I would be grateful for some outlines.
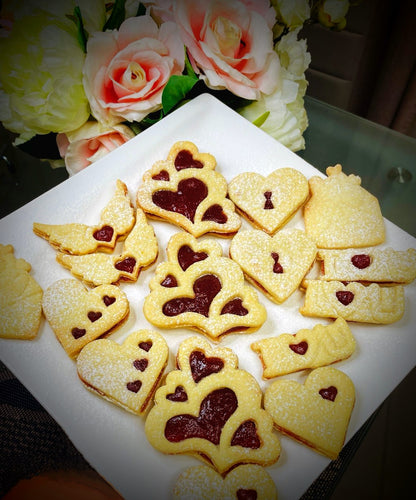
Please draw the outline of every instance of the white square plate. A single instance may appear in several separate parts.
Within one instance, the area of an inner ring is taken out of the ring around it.
[[[96,224],[102,209],[113,194],[116,178],[126,182],[133,203],[143,174],[155,161],[165,159],[172,144],[179,140],[191,140],[203,152],[209,152],[217,158],[217,169],[229,181],[240,172],[253,171],[266,175],[279,167],[295,167],[308,177],[323,174],[210,95],[202,95],[179,109],[107,156],[0,221],[0,243],[14,245],[16,257],[25,259],[32,264],[32,275],[44,289],[59,279],[73,276],[55,261],[55,251],[46,241],[34,235],[32,225],[34,221],[55,224],[77,222]],[[168,498],[176,477],[188,466],[202,463],[193,457],[164,455],[152,448],[144,433],[144,419],[131,414],[87,391],[78,380],[75,362],[69,359],[44,319],[37,338],[31,342],[0,339],[0,357],[62,427],[74,444],[95,469],[127,500],[142,497],[162,499]],[[416,282],[405,288],[406,304],[405,314],[399,322],[386,326],[351,324],[358,348],[351,358],[334,366],[351,376],[356,388],[356,401],[347,434],[347,441],[416,364]],[[262,381],[260,360],[249,345],[258,339],[283,333],[294,333],[301,328],[309,328],[321,321],[301,316],[298,310],[303,303],[303,293],[298,291],[280,306],[274,304],[259,292],[259,299],[267,307],[268,319],[258,332],[246,335],[229,334],[219,344],[232,348],[239,357],[240,367],[249,371],[256,377],[263,389],[271,382]],[[328,459],[285,436],[281,436],[282,454],[277,463],[267,469],[274,479],[281,500],[298,498],[329,463]],[[143,301],[156,265],[139,275],[138,283],[121,285],[130,300],[131,312],[128,321],[111,336],[119,343],[130,333],[141,328],[152,328],[142,314]],[[416,246],[416,239],[386,220],[386,245],[402,251]],[[160,251],[158,263],[166,259],[166,245],[171,235],[180,229],[166,223],[151,221],[159,242]],[[188,330],[161,330],[170,346],[170,369],[180,343],[186,337],[197,334]],[[300,210],[286,226],[304,228]],[[229,241],[220,238],[224,252],[227,256]],[[292,377],[302,382],[306,374],[300,373]]]

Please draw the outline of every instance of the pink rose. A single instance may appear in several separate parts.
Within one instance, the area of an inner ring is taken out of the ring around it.
[[[90,103],[92,113],[97,120],[109,124],[118,123],[125,120],[139,122],[150,113],[160,109],[162,92],[171,75],[181,74],[184,68],[184,48],[175,24],[171,22],[163,23],[159,29],[154,20],[148,15],[125,19],[119,30],[92,33],[87,45],[87,52],[84,68],[84,88]]]
[[[88,121],[78,129],[67,134],[61,133],[57,135],[57,143],[61,157],[65,159],[66,168],[69,174],[73,175],[103,157],[111,151],[117,148],[135,136],[134,132],[130,128],[125,125],[119,124],[112,127],[107,127],[97,122]]]
[[[182,38],[195,65],[203,71],[201,76],[210,88],[222,89],[226,88],[236,95],[249,99],[255,100],[259,99],[262,93],[269,94],[276,89],[279,79],[280,62],[277,54],[273,49],[273,34],[265,18],[256,11],[249,9],[245,3],[235,0],[177,0],[174,4],[175,19],[181,31]]]

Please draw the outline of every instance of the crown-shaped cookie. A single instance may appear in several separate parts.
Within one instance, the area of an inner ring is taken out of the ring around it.
[[[149,267],[157,258],[158,254],[158,243],[153,228],[147,221],[145,214],[141,209],[137,209],[136,214],[136,223],[132,230],[124,241],[122,253],[114,255],[115,254],[101,253],[97,252],[84,255],[70,255],[62,253],[58,253],[56,258],[59,263],[71,270],[72,274],[78,278],[82,279],[87,285],[96,286],[103,284],[115,284],[121,281],[136,281],[142,269]]]
[[[149,216],[164,220],[180,227],[197,237],[207,233],[215,233],[222,236],[231,236],[240,228],[241,221],[235,210],[233,202],[227,198],[227,182],[221,174],[215,171],[216,161],[212,155],[205,153],[199,153],[195,145],[189,142],[178,142],[172,147],[167,160],[156,162],[151,169],[145,172],[142,183],[137,192],[137,203]]]
[[[383,287],[375,283],[367,286],[357,282],[353,282],[346,284],[336,281],[306,280],[302,283],[306,288],[304,305],[298,310],[305,316],[336,318],[341,317],[349,321],[384,324],[389,324],[401,319],[404,313],[405,300],[403,285],[396,285]]]
[[[282,334],[277,337],[273,337],[262,339],[252,344],[251,347],[259,356],[263,365],[263,377],[267,379],[306,369],[312,369],[331,364],[348,358],[355,351],[356,343],[348,324],[343,318],[337,318],[334,322],[328,325],[317,324],[311,329],[301,329],[295,334]]]
[[[140,415],[144,414],[159,383],[168,360],[169,350],[166,342],[159,333],[149,330],[140,330],[129,335],[121,345],[111,339],[100,339],[92,341],[83,348],[77,358],[77,371],[79,377],[87,389],[116,404],[129,411]]]
[[[241,266],[247,279],[275,302],[280,303],[284,301],[297,289],[314,262],[317,249],[313,240],[300,229],[293,228],[281,230],[272,237],[259,230],[249,230],[239,231],[234,237],[230,246],[230,257]]]
[[[307,178],[298,170],[291,168],[281,168],[274,171],[266,177],[254,172],[241,173],[231,180],[228,187],[229,196],[236,206],[239,212],[253,225],[269,234],[273,234],[286,223],[291,217],[303,204],[309,196],[309,187]]]
[[[89,291],[80,281],[73,279],[64,279],[55,282],[47,288],[44,294],[42,304],[44,314],[56,336],[70,357],[76,357],[81,349],[90,342],[109,333],[120,326],[127,318],[129,314],[129,303],[126,295],[120,288],[114,285],[101,285]]]
[[[115,193],[107,205],[101,213],[100,221],[97,225],[91,226],[80,223],[72,223],[55,225],[38,223],[33,223],[33,229],[34,233],[45,239],[54,247],[62,252],[78,255],[87,254],[98,250],[105,251],[113,251],[118,239],[123,239],[131,230],[135,222],[134,209],[129,198],[126,185],[122,181],[117,180]]]
[[[238,499],[277,500],[277,493],[275,484],[269,474],[264,467],[253,464],[244,464],[236,467],[229,472],[224,478],[211,467],[204,465],[190,467],[181,473],[176,482],[173,491],[173,500],[187,500],[199,498],[197,500],[233,500]]]
[[[317,255],[317,259],[321,262],[321,272],[320,279],[327,280],[333,280],[345,282],[353,281],[409,284],[416,278],[416,249],[410,248],[405,251],[399,251],[389,247],[387,248],[376,248],[333,250],[320,250]]]
[[[309,374],[304,384],[300,384],[294,380],[280,379],[272,383],[266,390],[264,400],[264,407],[271,416],[277,428],[282,432],[332,459],[336,459],[343,446],[355,399],[355,389],[352,381],[346,374],[332,367],[322,367],[314,370]]]
[[[269,415],[261,408],[262,392],[255,378],[246,371],[238,369],[236,355],[229,349],[223,348],[213,349],[207,341],[198,337],[191,337],[180,343],[177,359],[178,370],[168,373],[165,384],[158,389],[155,395],[155,405],[148,414],[145,425],[146,436],[151,444],[161,452],[171,454],[191,454],[213,465],[218,472],[223,473],[240,463],[252,463],[266,465],[276,462],[280,453],[280,443],[273,431],[273,423]]]
[[[14,249],[12,245],[6,245],[0,244],[0,309],[1,313],[0,330],[0,337],[6,338],[23,339],[33,339],[37,334],[40,326],[42,311],[41,307],[43,292],[41,287],[30,274],[31,266],[27,261],[21,258],[17,259],[14,255]]]
[[[361,186],[361,178],[352,174],[347,176],[343,171],[340,164],[326,169],[327,179],[316,176],[312,177],[309,181],[311,196],[304,208],[304,215],[305,229],[308,235],[314,239],[319,248],[341,248],[373,246],[385,241],[385,227],[378,200]]]
[[[238,265],[230,259],[222,256],[222,249],[218,242],[208,239],[200,241],[187,233],[181,232],[173,235],[168,244],[167,253],[168,261],[159,264],[149,285],[151,291],[144,301],[143,312],[148,321],[154,325],[163,328],[191,328],[206,334],[213,339],[219,339],[220,336],[230,332],[250,332],[259,328],[267,318],[264,306],[260,304],[255,290],[245,284],[243,273]]]

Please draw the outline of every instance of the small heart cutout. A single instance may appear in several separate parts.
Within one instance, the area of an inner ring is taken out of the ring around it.
[[[189,245],[184,245],[179,248],[178,254],[178,262],[184,272],[193,264],[200,261],[205,260],[209,255],[205,252],[195,252]]]
[[[193,351],[190,355],[189,359],[189,363],[192,375],[193,380],[197,383],[204,378],[214,373],[218,373],[224,368],[224,363],[222,359],[217,357],[206,357],[204,353],[200,351]]]
[[[89,311],[87,315],[89,320],[92,322],[94,322],[98,320],[102,317],[102,313],[98,311]]]
[[[196,168],[200,169],[204,167],[204,164],[198,160],[194,159],[194,158],[191,152],[187,150],[182,150],[178,152],[175,158],[174,163],[176,170],[178,171],[189,168]]]
[[[169,401],[176,402],[184,402],[188,400],[188,397],[186,392],[183,386],[177,386],[175,389],[174,393],[167,394],[166,397]]]

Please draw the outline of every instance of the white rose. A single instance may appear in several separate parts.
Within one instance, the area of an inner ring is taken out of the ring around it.
[[[306,20],[310,18],[310,8],[308,0],[272,0],[272,4],[276,10],[277,16],[280,21],[291,29],[298,27],[303,25]]]

